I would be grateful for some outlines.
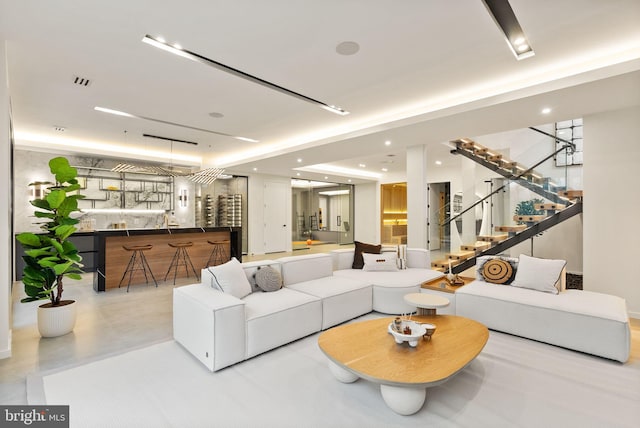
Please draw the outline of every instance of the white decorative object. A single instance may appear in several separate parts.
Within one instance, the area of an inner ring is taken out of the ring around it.
[[[38,331],[42,337],[56,337],[64,335],[71,332],[75,325],[77,314],[77,305],[75,301],[71,301],[71,303],[52,307],[42,307],[47,304],[38,307],[37,312]]]
[[[531,289],[551,293],[557,295],[559,291],[556,285],[561,283],[561,276],[566,265],[566,260],[541,259],[521,254],[519,258],[518,268],[516,272],[515,278],[511,284],[511,286]]]
[[[363,253],[364,266],[362,270],[365,271],[398,271],[397,262],[397,257],[395,252],[384,252],[379,254],[375,254]]]
[[[420,339],[426,332],[426,328],[421,324],[417,322],[413,321],[402,321],[400,328],[401,331],[399,333],[396,329],[393,322],[388,325],[388,330],[394,337],[396,343],[401,344],[404,342],[408,342],[411,347],[416,347]],[[410,327],[411,333],[405,335],[403,332],[406,327]]]
[[[449,281],[452,282],[454,281],[455,277],[455,276],[452,272],[452,266],[451,259],[449,259],[448,262],[448,272],[446,276]]]

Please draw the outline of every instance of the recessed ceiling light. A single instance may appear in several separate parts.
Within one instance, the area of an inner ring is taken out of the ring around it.
[[[254,166],[253,171],[257,171],[258,169],[259,168],[255,167]]]
[[[551,112],[551,108],[545,107],[547,108],[543,108],[541,111],[542,114],[549,114]]]
[[[298,171],[298,173],[296,173],[296,176],[300,176],[301,175]]]
[[[298,163],[301,163],[302,161],[301,157],[300,159],[299,157],[297,160]]]
[[[277,84],[268,81],[262,78],[252,75],[233,67],[224,64],[183,48],[178,49],[162,39],[153,37],[149,35],[144,35],[142,42],[171,53],[225,72],[235,76],[252,82],[276,91],[316,105],[333,113],[346,116],[349,112],[337,106],[325,103],[310,97],[291,90]]]
[[[350,179],[348,179],[349,184],[351,182],[353,181]]]
[[[325,181],[327,178],[328,180],[328,176],[324,176]]]
[[[442,161],[438,160],[436,160],[435,163],[437,165],[442,165]]]
[[[366,164],[361,163],[360,162],[359,167],[364,168],[366,167]]]
[[[387,168],[383,168],[381,169],[383,172],[387,172],[389,170]]]
[[[391,144],[391,141],[387,140],[386,142],[385,140],[385,145],[388,146],[392,145]]]
[[[346,41],[339,43],[336,47],[336,52],[341,55],[346,55],[346,56],[355,54],[359,51],[360,47],[358,43],[351,41]]]

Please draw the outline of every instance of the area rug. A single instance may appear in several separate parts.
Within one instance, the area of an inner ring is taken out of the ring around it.
[[[489,340],[481,354],[460,373],[444,384],[428,389],[425,406],[413,416],[398,416],[384,404],[378,386],[364,380],[349,384],[339,383],[329,372],[326,359],[318,347],[316,334],[215,373],[210,372],[173,340],[57,372],[31,377],[28,382],[29,404],[69,404],[71,427],[190,427],[279,427],[493,427],[637,427],[640,422],[640,360],[623,364],[492,331]]]

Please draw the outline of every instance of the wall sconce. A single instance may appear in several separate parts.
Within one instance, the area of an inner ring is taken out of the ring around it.
[[[180,191],[179,195],[180,207],[187,207],[188,194],[188,190],[186,188],[182,188]]]

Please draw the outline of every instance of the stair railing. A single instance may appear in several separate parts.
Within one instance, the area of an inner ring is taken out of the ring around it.
[[[541,160],[531,167],[516,175],[512,174],[507,179],[516,182],[520,180],[527,181],[523,177],[531,172],[536,168],[563,151],[568,149],[573,150],[575,149],[575,144],[571,142],[552,135],[540,130],[529,127],[536,131],[552,137],[566,144]],[[439,226],[445,226],[459,218],[466,213],[494,195],[505,189],[509,183],[507,183],[477,201],[454,216],[444,222]]]

